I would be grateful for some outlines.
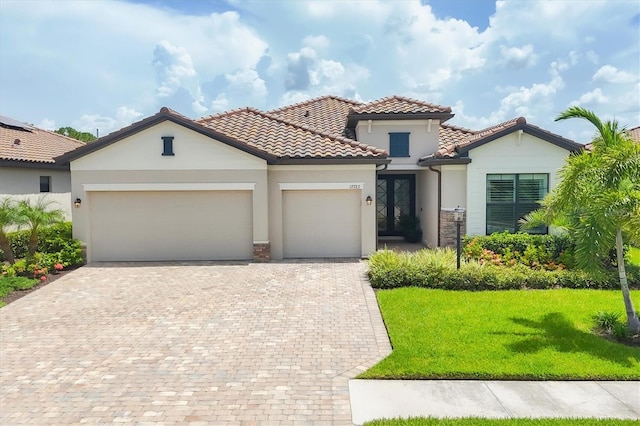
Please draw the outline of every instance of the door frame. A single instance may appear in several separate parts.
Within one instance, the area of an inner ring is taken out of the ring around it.
[[[397,179],[409,180],[410,201],[409,199],[410,207],[409,215],[416,216],[416,175],[411,173],[403,174],[398,173],[396,174],[378,174],[376,181],[376,226],[378,229],[378,236],[402,236],[402,231],[393,229],[389,230],[389,228],[393,228],[394,221],[392,218],[394,217],[395,195],[393,182]],[[379,198],[378,183],[380,179],[386,180],[387,190],[386,216],[387,224],[387,231],[381,231],[378,227],[378,202]]]

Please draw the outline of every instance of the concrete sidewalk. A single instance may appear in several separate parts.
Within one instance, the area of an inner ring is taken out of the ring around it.
[[[640,419],[640,381],[623,382],[605,381],[490,381],[450,380],[415,381],[407,380],[350,380],[349,385],[353,424],[360,425],[367,421],[384,418],[427,416],[438,417],[475,417],[496,418],[529,417],[616,418],[623,419]]]

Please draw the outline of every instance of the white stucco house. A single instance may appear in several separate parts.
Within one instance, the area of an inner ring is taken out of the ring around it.
[[[376,250],[379,239],[399,237],[398,220],[403,213],[420,217],[424,243],[431,247],[450,245],[454,239],[452,212],[458,205],[466,209],[466,233],[476,234],[515,229],[518,218],[533,208],[556,183],[556,174],[566,157],[584,146],[529,124],[521,117],[477,132],[445,124],[453,115],[450,108],[395,95],[365,104],[329,95],[267,112],[247,107],[193,120],[164,107],[152,116],[57,158],[56,163],[70,166],[72,199],[81,201],[79,207],[73,209],[74,235],[87,245],[88,261],[155,260],[258,260],[315,257],[363,257]]]
[[[47,198],[58,203],[59,207],[65,211],[67,218],[71,221],[71,179],[69,164],[56,163],[55,157],[84,146],[83,142],[12,119],[4,116],[0,116],[0,198],[8,196],[20,198],[35,198],[46,194]]]

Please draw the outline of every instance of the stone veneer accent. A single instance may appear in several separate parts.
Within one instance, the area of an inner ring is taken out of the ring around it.
[[[456,247],[456,225],[454,221],[454,213],[453,209],[442,209],[440,212],[440,247]],[[464,219],[461,225],[461,239],[466,233],[466,213]]]
[[[253,261],[258,262],[270,262],[270,243],[253,243]]]

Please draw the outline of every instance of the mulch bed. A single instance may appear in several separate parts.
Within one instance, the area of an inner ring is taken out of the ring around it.
[[[58,272],[54,274],[47,274],[47,281],[42,281],[31,288],[26,290],[16,290],[12,292],[6,296],[0,299],[5,305],[7,305],[35,291],[48,285],[58,279],[62,277],[74,269],[69,269]]]

